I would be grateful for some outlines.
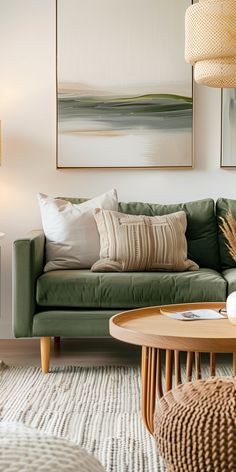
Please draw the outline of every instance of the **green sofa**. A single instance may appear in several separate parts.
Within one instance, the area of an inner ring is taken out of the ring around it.
[[[199,264],[199,271],[187,272],[140,272],[118,273],[95,273],[88,270],[58,270],[44,273],[45,236],[42,230],[33,231],[25,237],[16,240],[13,245],[13,300],[14,336],[19,337],[41,337],[42,370],[48,371],[48,361],[50,345],[50,337],[109,336],[109,317],[121,311],[145,306],[204,301],[225,301],[228,293],[236,289],[236,265],[229,254],[223,237],[219,228],[219,217],[225,215],[232,201],[225,199],[219,199],[216,204],[211,198],[187,203],[167,205],[140,203],[119,203],[119,211],[130,214],[161,215],[182,210],[186,211],[188,224],[186,235],[188,243],[188,257]],[[85,199],[67,199],[74,203],[80,203]],[[234,210],[236,215],[236,202]]]

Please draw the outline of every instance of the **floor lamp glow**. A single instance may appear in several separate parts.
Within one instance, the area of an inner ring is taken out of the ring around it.
[[[194,79],[197,83],[211,87],[226,88],[236,88],[236,0],[201,0],[193,5],[186,10],[185,23],[185,57],[186,61],[194,66]]]

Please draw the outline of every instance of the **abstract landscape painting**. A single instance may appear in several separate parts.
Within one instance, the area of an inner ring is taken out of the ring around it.
[[[130,167],[192,167],[192,117],[193,113],[192,86],[192,70],[184,61],[184,12],[191,2],[184,0],[165,0],[85,0],[57,0],[57,113],[58,119],[57,134],[57,168]]]
[[[222,122],[221,129],[222,127],[221,144],[221,167],[236,167],[236,88],[230,89],[222,89],[221,103],[222,111],[221,116]]]

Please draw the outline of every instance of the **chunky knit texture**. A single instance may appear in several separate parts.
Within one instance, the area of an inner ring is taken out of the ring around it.
[[[29,428],[20,423],[14,423],[0,422],[0,470],[7,472],[65,472],[103,472],[104,470],[100,462],[81,448],[71,442],[54,437],[41,432],[35,429]]]
[[[167,464],[169,472],[236,472],[236,378],[211,378],[207,380],[200,380],[180,386],[166,394],[159,402],[154,421],[154,434],[159,449]]]

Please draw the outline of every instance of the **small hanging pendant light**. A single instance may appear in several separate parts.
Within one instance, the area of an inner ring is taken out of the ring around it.
[[[197,83],[211,87],[232,88],[236,88],[236,0],[202,0],[194,4],[187,9],[185,19],[185,60],[194,66],[194,79]]]

